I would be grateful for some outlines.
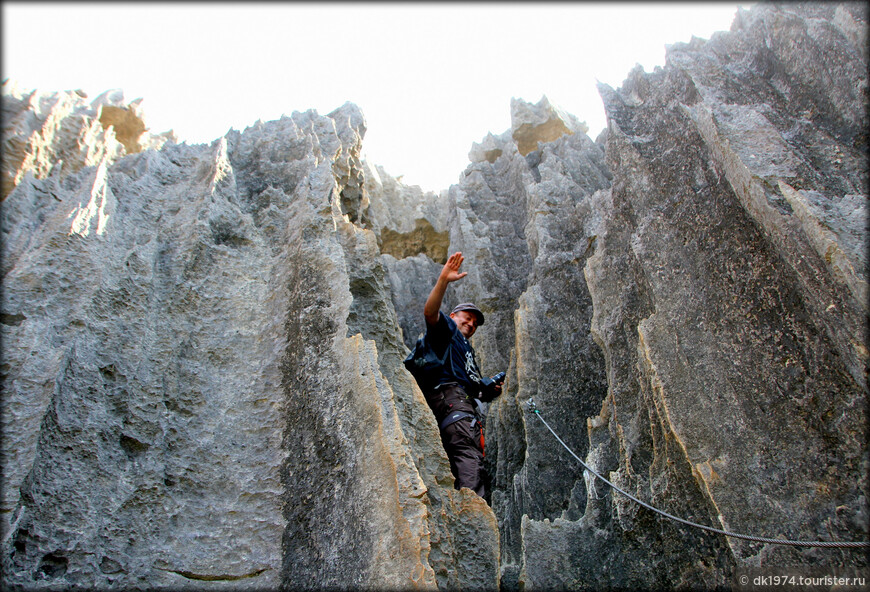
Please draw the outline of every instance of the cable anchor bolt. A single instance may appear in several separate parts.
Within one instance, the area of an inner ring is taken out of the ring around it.
[[[536,413],[538,413],[538,410],[532,396],[527,400],[527,405],[529,412]]]

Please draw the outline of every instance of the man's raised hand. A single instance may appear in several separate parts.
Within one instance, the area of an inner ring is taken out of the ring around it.
[[[461,266],[464,258],[461,252],[456,252],[450,256],[441,271],[441,278],[449,283],[461,279],[467,275],[467,272],[458,272]]]
[[[450,256],[442,269],[436,282],[430,293],[424,306],[424,316],[428,325],[435,325],[439,319],[439,311],[442,304],[443,298],[449,283],[463,278],[468,274],[465,272],[458,272],[464,259],[461,252],[456,252]]]

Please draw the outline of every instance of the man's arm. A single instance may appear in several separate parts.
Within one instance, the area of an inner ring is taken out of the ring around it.
[[[461,279],[467,275],[466,271],[459,273],[459,269],[464,259],[461,252],[456,252],[450,256],[441,271],[435,285],[431,291],[424,307],[424,314],[427,324],[434,325],[438,322],[440,309],[448,284],[454,281]]]

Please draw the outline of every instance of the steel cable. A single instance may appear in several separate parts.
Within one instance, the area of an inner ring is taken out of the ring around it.
[[[535,414],[565,449],[589,472],[615,490],[642,506],[667,518],[692,527],[730,537],[765,543],[782,545],[833,548],[855,548],[870,547],[870,542],[856,541],[845,542],[823,541],[801,541],[761,537],[736,533],[696,523],[673,515],[650,505],[646,503],[612,483],[591,468],[572,451],[543,418],[531,397],[527,404],[530,411]]]

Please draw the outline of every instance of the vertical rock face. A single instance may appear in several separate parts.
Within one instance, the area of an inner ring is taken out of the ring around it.
[[[372,589],[518,589],[730,587],[736,569],[761,566],[867,567],[863,551],[776,546],[721,536],[680,525],[638,506],[584,471],[525,406],[530,397],[567,446],[613,483],[669,513],[713,527],[767,537],[809,540],[867,540],[867,92],[866,11],[857,5],[761,5],[738,14],[731,31],[669,47],[665,68],[632,71],[620,89],[601,87],[609,128],[594,142],[583,123],[548,102],[511,101],[512,128],[473,145],[461,181],[438,194],[407,186],[361,157],[364,115],[350,103],[323,117],[312,110],[229,133],[210,145],[189,146],[147,131],[140,106],[113,90],[88,104],[80,93],[4,93],[2,361],[4,486],[2,500],[3,585],[11,588]],[[456,491],[432,415],[401,361],[423,328],[422,306],[447,253],[461,249],[469,276],[449,288],[444,307],[472,299],[488,316],[473,340],[484,373],[508,372],[504,394],[488,407],[485,457],[492,480],[490,506],[467,490]]]
[[[309,111],[226,135],[209,146],[174,144],[110,159],[65,175],[25,173],[4,202],[3,387],[4,585],[26,587],[214,587],[307,589],[327,587],[418,588],[497,588],[498,532],[492,511],[472,493],[455,491],[436,427],[416,386],[399,364],[405,351],[374,233],[361,227],[367,210],[359,151],[366,124],[357,107],[348,104],[325,117]],[[143,144],[142,135],[126,138],[130,145]]]
[[[586,260],[585,275],[594,310],[590,329],[606,360],[608,391],[599,414],[588,419],[586,457],[591,466],[623,488],[666,511],[706,525],[759,536],[805,540],[867,540],[866,350],[866,52],[851,33],[866,29],[866,17],[853,6],[763,6],[739,14],[731,32],[669,48],[667,65],[649,75],[635,69],[620,90],[600,89],[608,115],[607,164],[613,176],[612,187],[594,198],[594,253]],[[522,521],[524,583],[531,587],[575,587],[591,581],[622,587],[731,585],[734,568],[763,565],[867,566],[863,552],[782,547],[717,536],[686,528],[641,509],[599,482],[589,481],[583,515],[575,520],[568,505],[539,522],[531,511]],[[563,435],[590,416],[578,411],[565,415],[541,404]],[[549,436],[539,426],[527,427],[527,443]],[[529,447],[525,470],[534,458]]]
[[[669,48],[667,66],[650,74],[635,69],[620,89],[601,88],[610,126],[596,143],[585,136],[585,126],[543,100],[536,105],[514,101],[511,129],[473,145],[466,174],[444,196],[451,250],[463,250],[469,277],[448,300],[475,300],[489,319],[473,338],[486,373],[509,369],[505,395],[489,408],[486,461],[494,478],[493,507],[500,524],[502,585],[507,588],[730,586],[735,569],[767,565],[866,566],[862,551],[784,547],[713,535],[677,524],[639,507],[583,472],[523,405],[532,396],[552,427],[588,464],[626,490],[668,512],[712,527],[771,538],[850,541],[867,539],[866,350],[866,14],[855,5],[764,5],[738,15],[731,32]],[[430,284],[437,268],[407,259],[389,263],[393,285]],[[427,292],[393,294],[398,315],[409,302],[417,312]],[[407,345],[423,327],[418,316],[403,325]]]

